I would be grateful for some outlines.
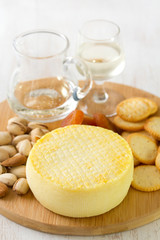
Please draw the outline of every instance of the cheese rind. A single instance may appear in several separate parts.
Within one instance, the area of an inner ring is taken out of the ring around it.
[[[98,215],[106,212],[118,205],[123,200],[127,193],[131,183],[133,175],[133,159],[130,147],[129,146],[126,141],[117,134],[111,131],[99,127],[79,125],[72,125],[63,128],[59,128],[47,134],[38,141],[31,150],[27,163],[27,179],[30,187],[34,195],[41,204],[52,211],[59,214],[72,217],[86,217]]]

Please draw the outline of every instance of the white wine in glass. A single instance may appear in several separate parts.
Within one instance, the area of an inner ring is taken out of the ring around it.
[[[77,55],[88,67],[92,75],[92,78],[94,82],[94,88],[90,92],[80,104],[80,108],[86,113],[90,115],[97,111],[102,113],[108,116],[112,116],[116,114],[116,105],[124,98],[121,94],[110,89],[105,89],[104,82],[109,80],[121,74],[124,69],[125,65],[125,59],[123,50],[121,45],[120,38],[120,28],[116,24],[109,21],[103,20],[94,20],[85,23],[81,29],[79,33],[79,38],[77,51]]]

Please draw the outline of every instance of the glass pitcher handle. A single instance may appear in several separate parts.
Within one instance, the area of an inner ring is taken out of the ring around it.
[[[90,90],[92,86],[92,81],[90,72],[85,64],[77,58],[71,57],[66,57],[64,61],[63,60],[64,69],[65,73],[68,69],[69,65],[73,64],[74,65],[75,65],[78,70],[79,68],[79,70],[85,79],[82,80],[85,82],[85,83],[83,87],[81,89],[79,86],[75,86],[73,90],[73,99],[76,101],[78,101],[86,96]]]

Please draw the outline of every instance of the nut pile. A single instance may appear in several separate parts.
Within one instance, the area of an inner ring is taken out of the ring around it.
[[[26,165],[27,158],[32,147],[36,142],[39,139],[46,133],[49,132],[48,128],[45,124],[37,122],[29,122],[22,118],[18,117],[14,117],[9,120],[7,126],[7,131],[0,131],[0,198],[6,196],[8,191],[8,187],[11,187],[17,194],[22,195],[26,194],[28,192],[29,188],[26,177]]]

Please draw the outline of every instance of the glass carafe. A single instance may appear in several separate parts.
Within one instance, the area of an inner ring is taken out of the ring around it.
[[[62,119],[77,107],[78,101],[86,96],[90,89],[92,84],[91,77],[86,65],[76,58],[71,57],[67,57],[67,52],[69,45],[69,41],[65,35],[56,32],[45,30],[38,30],[24,33],[15,38],[13,45],[17,56],[17,67],[12,76],[8,91],[8,101],[10,106],[16,114],[29,120],[35,121],[50,122]],[[79,80],[83,80],[83,85],[80,89]],[[80,68],[80,71],[75,70]]]

